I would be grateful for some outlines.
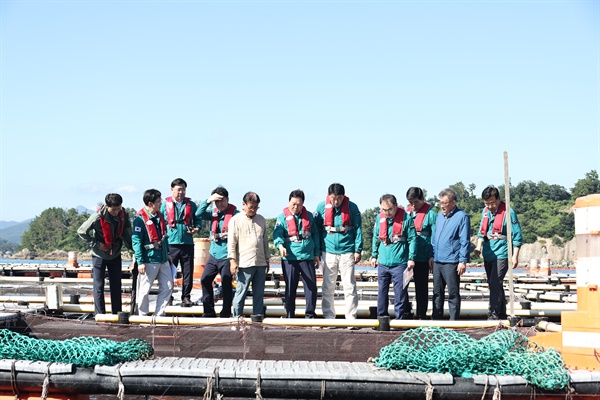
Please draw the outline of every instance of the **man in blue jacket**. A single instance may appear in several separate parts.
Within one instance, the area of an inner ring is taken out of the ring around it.
[[[469,261],[470,233],[470,220],[466,212],[457,207],[457,193],[449,187],[440,192],[439,196],[441,210],[438,214],[433,234],[432,242],[434,255],[433,278],[434,289],[433,298],[433,308],[432,319],[437,320],[442,319],[444,312],[445,288],[448,287],[448,301],[450,320],[455,320],[459,319],[461,301],[459,289],[460,276],[465,272]]]

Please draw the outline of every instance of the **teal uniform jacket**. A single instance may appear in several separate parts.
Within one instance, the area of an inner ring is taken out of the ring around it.
[[[275,248],[279,248],[279,245],[283,245],[287,251],[287,256],[282,258],[286,260],[312,261],[316,256],[320,257],[320,237],[319,230],[312,213],[308,212],[308,217],[310,224],[311,235],[307,238],[304,238],[300,241],[289,241],[288,225],[285,214],[281,213],[277,218],[273,235]],[[294,215],[295,224],[298,228],[299,236],[303,235],[302,226],[301,213]]]
[[[395,243],[391,243],[387,246],[379,239],[380,229],[380,222],[378,218],[374,226],[372,246],[372,257],[377,259],[378,263],[390,267],[407,264],[410,259],[414,261],[417,251],[417,237],[412,218],[409,214],[405,212],[401,237],[407,240]],[[394,218],[388,218],[388,236],[391,240],[392,236]]]
[[[433,248],[431,244],[431,240],[437,217],[437,214],[431,206],[427,212],[422,225],[421,234],[416,236],[417,248],[416,255],[414,261],[417,262],[428,262],[431,257],[433,257]],[[416,214],[414,211],[410,214],[414,221]]]
[[[497,239],[493,240],[484,240],[482,248],[482,254],[485,261],[491,261],[499,259],[508,259],[508,241],[503,239]],[[511,219],[512,241],[513,248],[521,247],[523,241],[521,227],[515,212],[511,207],[510,212]],[[489,221],[487,234],[491,237],[494,221],[496,215],[488,211],[488,215]],[[502,226],[502,230],[501,234],[506,236],[506,220],[504,220]],[[481,223],[478,234],[479,239],[484,237],[481,233]],[[482,224],[484,215],[485,207],[482,213]]]
[[[168,237],[163,237],[161,249],[149,249],[145,247],[150,244],[149,235],[142,216],[137,215],[134,220],[133,224],[132,241],[132,245],[134,252],[135,258],[138,264],[157,263],[164,263],[168,261]],[[158,216],[151,216],[151,221],[157,226],[157,230],[162,234],[164,233],[160,231],[160,222]]]
[[[345,233],[328,233],[325,229],[324,225],[325,213],[325,209],[326,201],[319,203],[314,214],[321,237],[321,247],[320,251],[334,254],[361,253],[363,249],[362,222],[362,218],[359,209],[355,203],[349,201],[349,207],[350,221],[352,229]],[[342,226],[341,206],[334,209],[334,226]]]
[[[162,203],[160,211],[167,222],[167,232],[169,244],[178,245],[194,245],[193,236],[187,232],[187,228],[183,222],[175,223],[172,228],[168,225],[168,221],[166,209],[166,199]],[[201,228],[201,224],[202,220],[197,206],[195,202],[190,200],[192,213],[192,223],[193,227]],[[185,202],[180,205],[174,201],[174,210],[175,220],[184,220]]]
[[[211,240],[209,252],[215,259],[220,260],[224,260],[228,258],[227,253],[227,240],[217,239],[219,240]],[[201,219],[209,221],[209,232],[212,225],[213,210],[215,208],[208,209],[211,203],[207,203],[205,199],[199,206],[198,211]],[[219,218],[218,227],[218,233],[221,233],[225,218],[226,213],[216,212]],[[236,209],[233,214],[234,215],[238,214],[239,210]]]

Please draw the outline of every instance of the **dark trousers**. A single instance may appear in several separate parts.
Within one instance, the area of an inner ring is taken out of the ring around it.
[[[433,282],[434,286],[433,299],[433,310],[432,319],[439,320],[443,318],[444,310],[445,293],[446,285],[448,288],[448,303],[450,316],[450,320],[457,320],[460,315],[461,298],[459,289],[460,277],[457,272],[458,263],[441,263],[435,262],[433,270]]]
[[[194,256],[194,245],[176,244],[169,244],[169,252],[175,266],[178,266],[181,260],[182,282],[182,294],[181,299],[190,298],[192,287],[193,289],[193,280],[194,266],[193,262]]]
[[[382,264],[378,264],[378,293],[377,316],[389,316],[388,310],[389,300],[389,286],[393,281],[394,297],[394,305],[395,319],[404,319],[405,313],[409,312],[409,305],[408,288],[404,288],[403,281],[403,274],[407,267],[406,264],[390,267]]]
[[[414,278],[416,306],[416,319],[425,319],[427,316],[429,292],[428,294],[429,270],[429,262],[415,262],[414,273],[413,280]]]
[[[316,318],[315,312],[316,308],[317,295],[316,272],[313,260],[282,260],[282,267],[284,275],[284,279],[286,284],[285,291],[285,306],[288,318],[295,318],[296,301],[298,284],[301,275],[303,284],[306,303],[305,318]]]
[[[231,317],[231,311],[233,295],[232,286],[232,278],[230,268],[230,259],[218,260],[211,255],[207,261],[201,278],[202,292],[202,300],[204,311],[204,315],[210,316],[215,314],[214,294],[213,283],[218,273],[221,275],[223,306],[219,317],[226,318]]]
[[[104,291],[105,277],[106,268],[108,271],[112,314],[116,314],[122,310],[121,286],[122,268],[122,261],[120,256],[112,260],[106,260],[92,255],[92,269],[93,285],[94,307],[94,314],[106,314]]]
[[[489,304],[489,312],[490,316],[496,317],[504,320],[507,317],[506,312],[506,301],[503,281],[508,269],[508,259],[496,259],[498,260],[484,261],[484,265],[486,273],[490,293]]]

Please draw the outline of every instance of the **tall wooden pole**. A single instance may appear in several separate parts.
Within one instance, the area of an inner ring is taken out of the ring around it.
[[[512,245],[512,232],[510,200],[510,185],[508,167],[508,155],[506,151],[504,153],[504,167],[505,189],[505,197],[506,209],[505,216],[507,237],[508,255],[508,265],[509,287],[509,313],[511,318],[515,318],[514,307],[514,296],[513,275],[512,252],[513,254]]]

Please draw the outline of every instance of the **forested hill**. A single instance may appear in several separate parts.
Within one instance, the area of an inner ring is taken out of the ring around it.
[[[592,170],[574,184],[573,188],[568,190],[562,186],[543,182],[524,181],[510,187],[511,206],[517,212],[522,228],[525,243],[534,243],[540,238],[550,239],[554,245],[560,246],[574,237],[574,216],[571,209],[575,201],[579,197],[600,192],[600,182],[597,171]],[[28,250],[33,256],[38,257],[56,250],[88,252],[89,248],[77,234],[77,228],[89,217],[87,213],[81,214],[75,209],[48,208],[30,222],[29,229],[21,236],[21,247]],[[458,193],[458,206],[463,209],[471,216],[472,232],[476,232],[480,223],[483,204],[480,196],[483,188],[476,188],[474,184],[466,185],[462,181],[449,186]],[[370,256],[373,227],[377,218],[379,210],[378,203],[374,207],[363,211],[364,259]],[[437,196],[426,195],[426,199],[435,209],[439,211],[439,201]],[[208,237],[208,222],[198,236],[199,237]],[[267,219],[270,235],[275,222],[275,218]],[[504,186],[498,186],[503,199],[505,191]],[[134,209],[127,209],[131,218],[135,215]],[[399,202],[404,203],[404,199],[399,197]]]

